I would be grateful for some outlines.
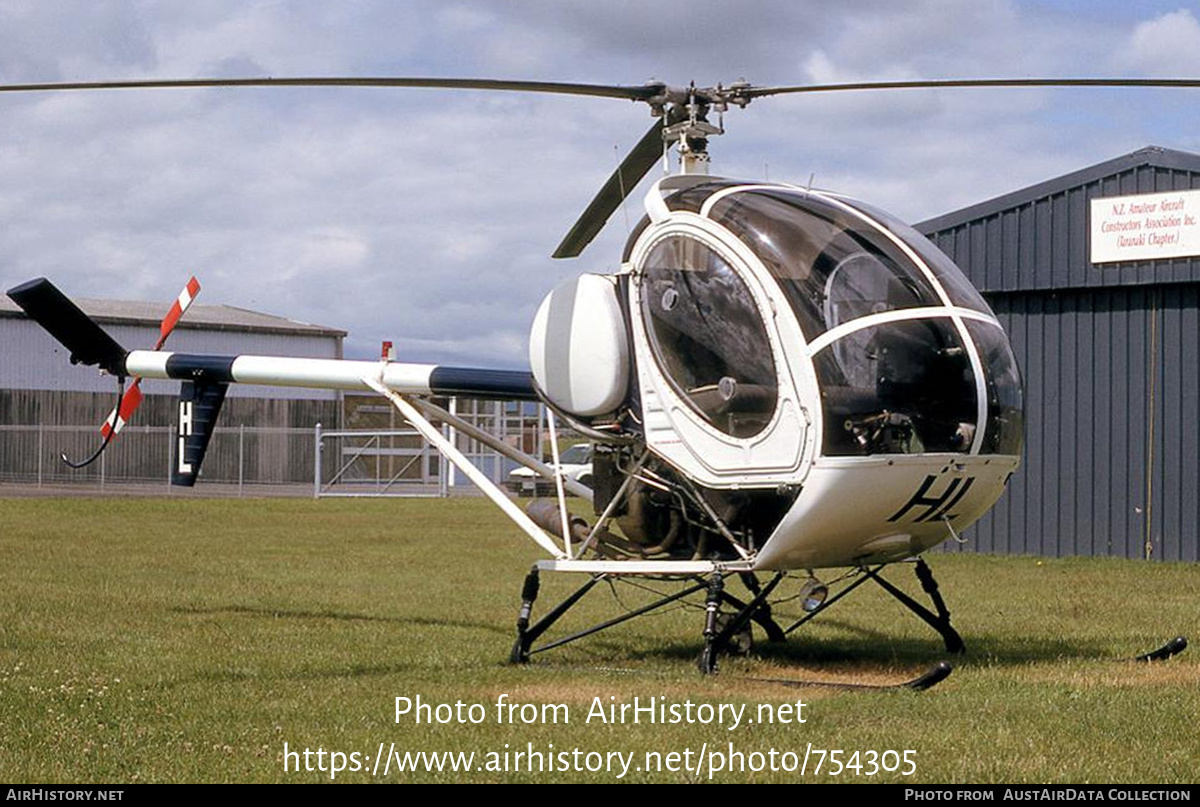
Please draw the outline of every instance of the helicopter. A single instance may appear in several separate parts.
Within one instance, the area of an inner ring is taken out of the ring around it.
[[[551,93],[629,100],[647,105],[654,120],[553,252],[556,258],[578,257],[642,178],[676,148],[679,170],[654,182],[644,198],[645,214],[627,239],[618,272],[582,274],[547,293],[531,327],[529,372],[395,362],[185,354],[162,351],[169,325],[153,350],[125,350],[44,277],[11,288],[8,296],[67,348],[74,363],[97,366],[117,379],[120,393],[97,457],[134,413],[138,378],[181,380],[172,484],[195,485],[229,384],[260,384],[374,392],[383,397],[546,553],[524,578],[510,659],[515,664],[694,595],[703,595],[705,617],[698,667],[712,674],[722,653],[746,649],[753,625],[778,642],[860,586],[873,581],[937,632],[950,654],[966,650],[923,553],[960,535],[996,503],[1021,462],[1023,409],[1020,373],[1006,334],[986,302],[949,258],[909,225],[868,203],[807,185],[710,176],[708,140],[724,132],[724,113],[762,98],[785,94],[971,87],[1197,87],[1200,81],[1171,79],[975,79],[758,87],[743,81],[711,86],[601,85],[484,79],[332,78],[160,80],[3,85],[0,93],[257,86],[356,86]],[[435,395],[543,402],[550,412],[552,464],[524,454],[436,404]],[[640,578],[676,584],[680,589],[592,627],[537,644],[596,584]],[[553,482],[557,496],[521,508],[441,434],[445,423]],[[563,475],[554,434],[560,420],[593,444],[591,485]],[[533,616],[543,573],[579,574],[584,583],[534,622]],[[770,596],[788,579],[797,579],[804,616],[785,628],[772,615]],[[881,574],[891,564],[912,565],[930,606],[917,601]],[[944,662],[903,686],[927,689],[951,672]],[[593,520],[568,513],[568,492],[591,502]],[[1178,653],[1187,643],[1179,638],[1148,658]],[[843,585],[835,594],[818,575],[831,571]],[[737,579],[748,592],[737,597],[727,589]]]

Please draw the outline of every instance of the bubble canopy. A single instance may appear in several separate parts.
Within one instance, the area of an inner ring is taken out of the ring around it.
[[[729,437],[750,440],[765,430],[775,411],[784,377],[772,350],[770,309],[780,297],[795,318],[806,344],[784,346],[810,363],[819,389],[823,425],[819,453],[826,456],[941,453],[1020,455],[1022,437],[1022,395],[1020,377],[1008,340],[990,308],[952,261],[914,229],[878,209],[844,197],[780,185],[752,185],[712,179],[665,197],[668,213],[691,213],[717,225],[752,252],[754,260],[739,260],[692,232],[672,233],[669,225],[653,242],[636,266],[643,319],[655,361],[677,395],[709,425]],[[766,308],[740,273],[748,271],[773,289]],[[646,222],[632,235],[631,242],[646,231]]]

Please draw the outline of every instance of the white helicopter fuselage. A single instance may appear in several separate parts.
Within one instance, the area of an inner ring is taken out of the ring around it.
[[[790,186],[753,184],[686,175],[660,180],[647,196],[647,218],[631,239],[619,275],[583,277],[552,292],[540,309],[531,344],[534,377],[550,403],[580,418],[604,417],[617,401],[637,407],[637,425],[648,449],[703,490],[729,492],[774,491],[792,501],[785,513],[753,549],[753,569],[808,569],[893,561],[919,553],[959,533],[993,506],[1019,462],[1021,435],[1021,381],[999,321],[955,266],[929,242],[885,213],[834,195]]]

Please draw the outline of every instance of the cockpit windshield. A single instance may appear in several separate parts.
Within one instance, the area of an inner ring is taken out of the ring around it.
[[[751,247],[783,289],[798,318],[805,337],[811,341],[823,333],[853,319],[892,310],[939,305],[943,303],[921,271],[886,237],[851,213],[814,196],[762,189],[731,194],[715,202],[709,215]]]
[[[949,257],[917,230],[885,211],[857,200],[843,199],[845,203],[866,213],[895,235],[920,256],[933,273],[954,305],[976,310],[991,315],[992,311],[979,293]]]
[[[975,377],[970,358],[957,328],[949,318],[896,321],[858,329],[831,343],[814,356],[825,418],[823,453],[832,455],[904,454],[934,452],[968,452],[973,444],[978,416]]]
[[[819,389],[823,427],[819,453],[828,456],[941,453],[1020,454],[1022,441],[1023,409],[1020,375],[1007,339],[986,302],[954,263],[924,236],[889,214],[851,199],[786,187],[713,181],[694,184],[665,198],[669,211],[706,217],[739,240],[755,255],[754,273],[766,271],[796,317]],[[743,439],[761,434],[776,411],[780,390],[768,332],[771,316],[759,307],[735,265],[697,237],[682,234],[663,237],[651,245],[638,274],[642,311],[657,362],[681,398],[721,432]]]

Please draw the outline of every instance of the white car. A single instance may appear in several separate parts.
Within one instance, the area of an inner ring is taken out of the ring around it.
[[[592,456],[593,446],[589,443],[579,443],[571,446],[560,453],[560,463],[565,477],[590,487],[592,483]],[[507,486],[512,492],[527,496],[552,495],[555,490],[554,481],[536,474],[532,469],[521,467],[512,471],[509,475]],[[552,466],[552,462],[545,463]]]

